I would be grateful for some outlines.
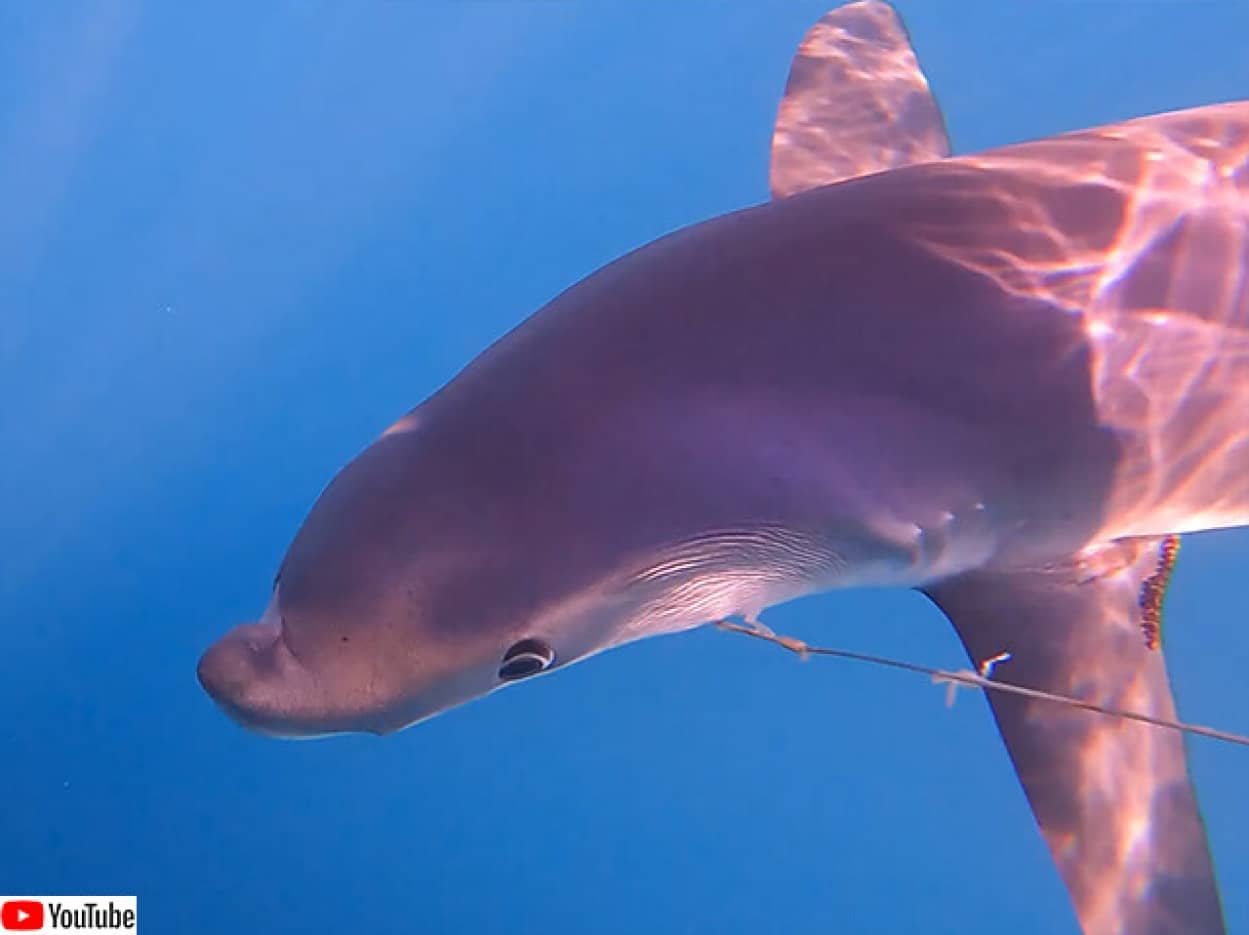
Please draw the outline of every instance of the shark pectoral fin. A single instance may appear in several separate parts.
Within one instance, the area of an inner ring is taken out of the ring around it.
[[[842,180],[907,165],[948,157],[950,148],[941,112],[929,89],[900,18],[889,4],[875,0],[845,4],[822,17],[806,34],[794,59],[775,125],[771,154],[770,189],[775,199]]]
[[[1208,935],[1225,931],[1203,820],[1189,779],[1183,737],[1178,731],[990,690],[989,700],[1018,776],[1087,935]],[[993,669],[993,679],[1166,719],[1176,715],[1155,626],[1176,539],[1123,539],[1042,571],[975,571],[928,588],[927,593],[953,622],[968,653],[976,664],[1007,651],[1012,655]]]

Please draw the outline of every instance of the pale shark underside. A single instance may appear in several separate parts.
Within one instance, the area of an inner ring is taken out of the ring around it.
[[[501,686],[637,638],[680,630],[829,588],[883,584],[922,588],[951,618],[974,663],[1009,651],[995,678],[1166,718],[1175,715],[1161,648],[1159,608],[1179,532],[1249,524],[1249,103],[1207,106],[952,159],[941,116],[895,12],[871,1],[835,9],[807,34],[794,63],[773,136],[772,202],[693,226],[640,249],[577,284],[496,344],[347,466],[324,492],[289,549],[262,621],[236,628],[202,657],[199,678],[220,706],[246,726],[284,736],[398,729]],[[989,700],[1013,762],[1087,935],[1222,932],[1219,896],[1179,733],[1041,702],[1000,695]]]

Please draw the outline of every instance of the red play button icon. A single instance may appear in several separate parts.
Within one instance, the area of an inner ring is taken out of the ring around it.
[[[30,900],[11,900],[0,905],[0,926],[7,931],[29,931],[42,930],[44,923],[44,907],[41,902]]]

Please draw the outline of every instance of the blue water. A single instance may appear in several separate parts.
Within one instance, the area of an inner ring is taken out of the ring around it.
[[[770,125],[795,42],[825,8],[823,0],[762,3],[338,2],[0,4],[0,840],[0,892],[136,893],[146,933],[547,933],[1072,932],[1075,923],[981,700],[967,693],[951,711],[923,679],[831,661],[800,662],[749,640],[703,631],[634,645],[448,714],[399,736],[286,744],[244,733],[215,711],[193,678],[197,654],[229,626],[258,614],[287,540],[329,476],[389,422],[449,378],[480,349],[562,288],[624,251],[689,222],[764,199]],[[984,3],[900,3],[960,151],[1178,107],[1249,96],[1249,4],[1157,2]],[[1168,646],[1180,706],[1190,720],[1249,730],[1249,533],[1195,536],[1185,546],[1169,602]],[[953,667],[964,662],[950,629],[917,594],[877,592],[809,599],[770,614],[773,627],[830,643]],[[1249,933],[1249,752],[1198,741],[1191,752],[1233,931]]]

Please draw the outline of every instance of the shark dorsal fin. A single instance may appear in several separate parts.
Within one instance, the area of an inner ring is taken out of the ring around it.
[[[1087,935],[1223,935],[1224,926],[1204,825],[1190,780],[1183,737],[1176,731],[1011,695],[989,693],[989,702],[1021,783]],[[1161,649],[1161,602],[1178,540],[1171,537],[1120,540],[1041,569],[979,570],[925,589],[952,621],[972,660],[978,663],[1009,651],[1010,659],[994,670],[993,679],[1170,720],[1177,717]]]
[[[774,199],[853,177],[946,157],[950,150],[944,122],[898,14],[884,1],[853,2],[829,12],[807,32],[794,59],[777,117],[772,144],[770,186]]]

